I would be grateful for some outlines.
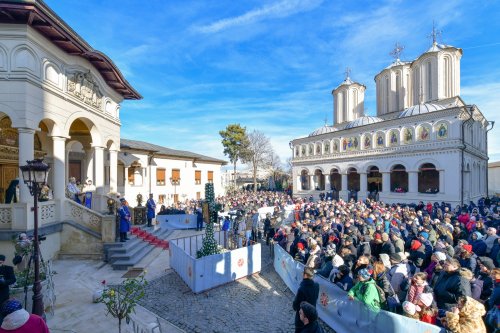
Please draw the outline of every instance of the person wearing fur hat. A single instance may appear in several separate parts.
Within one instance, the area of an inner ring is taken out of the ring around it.
[[[129,239],[127,236],[128,231],[130,230],[131,216],[128,206],[128,204],[125,198],[120,198],[121,207],[120,207],[118,211],[120,218],[119,233],[120,231],[120,242],[124,242]]]
[[[443,265],[443,269],[438,278],[434,287],[434,292],[438,309],[442,309],[449,310],[457,305],[457,300],[463,296],[471,296],[471,289],[470,282],[459,273],[460,263],[455,259],[447,259]]]
[[[380,298],[375,282],[372,278],[373,270],[369,267],[360,270],[358,276],[359,282],[356,283],[352,289],[348,292],[348,296],[350,300],[356,299],[362,302],[372,309],[377,310],[381,308],[381,302]]]
[[[300,319],[305,326],[300,330],[300,333],[323,333],[323,330],[319,324],[318,319],[318,314],[316,308],[312,305],[305,301],[300,304],[299,315]]]
[[[463,296],[458,299],[457,303],[458,304],[445,313],[445,317],[441,318],[441,321],[447,330],[453,333],[486,333],[486,327],[483,320],[481,319],[486,313],[484,305],[470,297],[466,296]]]
[[[0,308],[0,313],[4,318],[0,328],[0,333],[6,332],[15,333],[49,333],[49,330],[44,320],[39,316],[35,314],[31,314],[24,310],[21,303],[15,299],[11,299],[4,302]]]

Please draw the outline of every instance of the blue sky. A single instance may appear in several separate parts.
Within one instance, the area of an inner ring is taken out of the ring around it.
[[[94,48],[105,53],[116,63],[127,79],[145,98],[139,101],[124,101],[121,109],[122,137],[139,140],[225,159],[218,132],[231,123],[239,123],[250,131],[255,129],[265,133],[283,162],[292,154],[287,143],[294,138],[304,136],[324,124],[325,116],[332,124],[333,108],[331,92],[344,78],[345,67],[351,67],[351,79],[366,85],[365,108],[368,115],[376,114],[374,76],[393,61],[389,54],[397,41],[405,46],[401,60],[413,60],[431,45],[430,34],[434,20],[442,33],[440,42],[462,48],[464,52],[461,63],[461,97],[469,104],[476,104],[488,119],[498,121],[490,136],[490,161],[500,160],[500,40],[500,2],[495,0],[475,1],[346,1],[316,0],[220,1],[196,0],[110,0],[104,1],[46,0],[47,4]]]

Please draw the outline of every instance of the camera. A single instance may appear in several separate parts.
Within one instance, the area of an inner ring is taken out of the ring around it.
[[[48,238],[47,237],[46,234],[41,234],[43,235],[39,235],[38,238],[39,242],[44,241]]]

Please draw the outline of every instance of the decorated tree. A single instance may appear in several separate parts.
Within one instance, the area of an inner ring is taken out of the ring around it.
[[[206,183],[205,186],[205,199],[208,204],[209,214],[209,220],[206,226],[205,232],[205,236],[203,240],[202,247],[197,253],[197,259],[202,257],[220,253],[217,242],[214,236],[214,225],[217,220],[217,211],[215,202],[214,187],[212,183]]]

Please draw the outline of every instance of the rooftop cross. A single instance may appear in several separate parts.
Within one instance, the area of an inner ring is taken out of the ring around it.
[[[396,42],[395,47],[390,53],[390,55],[394,57],[396,61],[400,60],[400,58],[401,54],[404,49],[404,46],[400,45],[399,42]]]
[[[327,126],[328,118],[326,114],[325,117],[325,126]]]
[[[351,69],[348,67],[346,67],[345,74],[345,80],[348,81],[346,80],[350,79],[350,77]]]
[[[433,20],[433,28],[431,34],[427,37],[432,38],[433,42],[433,46],[435,44],[437,44],[437,38],[440,37],[442,32],[441,31],[436,29],[435,23]]]

